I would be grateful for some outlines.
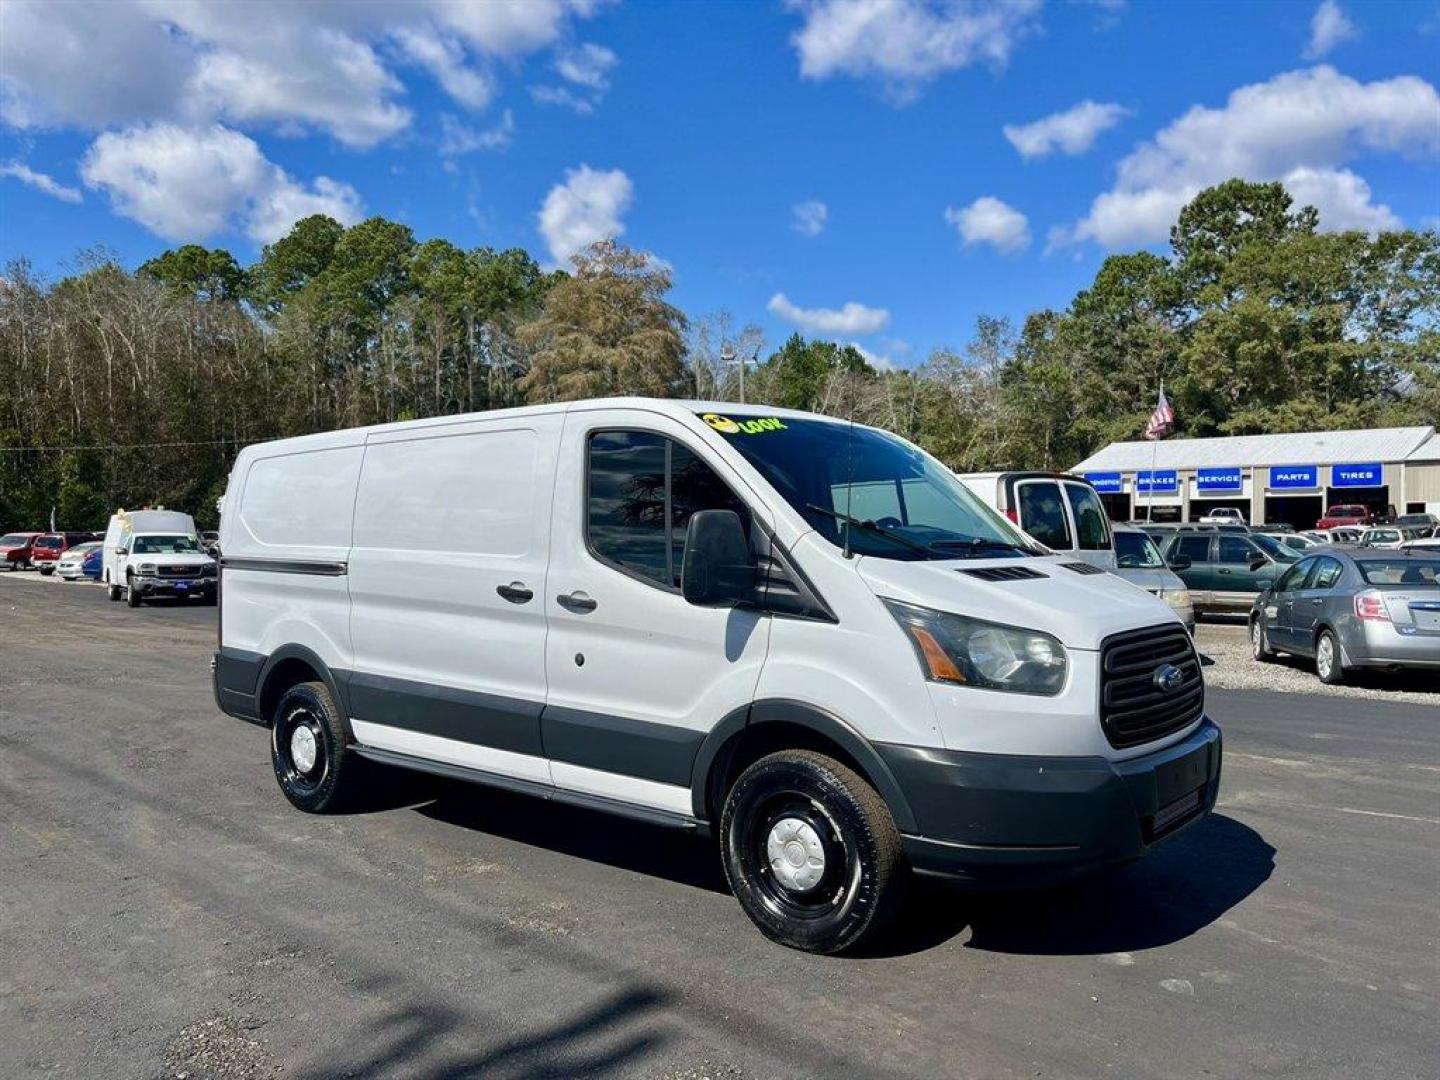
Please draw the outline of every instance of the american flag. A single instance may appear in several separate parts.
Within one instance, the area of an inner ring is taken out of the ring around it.
[[[1174,423],[1175,417],[1174,411],[1167,399],[1162,386],[1160,391],[1158,403],[1147,424],[1144,433],[1144,438],[1148,440],[1155,440],[1161,438],[1168,433]]]

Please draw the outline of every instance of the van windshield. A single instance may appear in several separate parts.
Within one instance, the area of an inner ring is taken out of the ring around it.
[[[199,548],[196,540],[193,536],[177,535],[145,535],[134,537],[133,554],[164,554],[197,552]]]
[[[968,490],[955,476],[929,456],[887,433],[841,422],[705,412],[699,416],[746,459],[819,534],[838,547],[847,547],[856,554],[903,560],[1016,557],[1045,553]]]

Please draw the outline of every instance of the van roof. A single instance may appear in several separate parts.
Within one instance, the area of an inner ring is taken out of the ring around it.
[[[595,408],[638,408],[692,421],[698,413],[713,412],[846,423],[844,419],[798,410],[732,402],[628,396],[619,396],[524,406],[385,423],[309,434],[254,444],[250,446],[284,446],[294,449],[312,448],[316,450],[357,444],[370,435],[395,431],[424,429],[487,419],[521,418]]]

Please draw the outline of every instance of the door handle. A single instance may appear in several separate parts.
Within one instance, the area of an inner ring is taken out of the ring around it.
[[[1313,606],[1320,606],[1323,602],[1323,598],[1311,598],[1308,602]]]
[[[1231,574],[1232,571],[1230,569],[1221,567],[1217,569],[1217,573],[1226,575]]]
[[[524,583],[519,581],[515,581],[507,585],[497,586],[496,591],[499,596],[512,603],[521,604],[529,602],[533,597],[533,591],[526,587]]]
[[[597,607],[597,602],[582,591],[577,591],[573,593],[558,595],[556,599],[561,606],[574,613],[581,614],[587,614],[594,611]]]

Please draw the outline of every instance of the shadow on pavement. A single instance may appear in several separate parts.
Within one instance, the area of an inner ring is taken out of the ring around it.
[[[650,1053],[666,1040],[666,1034],[654,1026],[656,1010],[668,1003],[663,993],[638,985],[620,991],[571,1018],[544,1029],[498,1040],[472,1054],[435,1054],[441,1041],[465,1038],[484,1043],[497,1032],[483,1030],[483,1025],[445,1008],[405,1007],[371,1025],[379,1044],[349,1060],[328,1059],[319,1069],[300,1069],[291,1075],[318,1080],[338,1075],[365,1076],[398,1074],[417,1077],[477,1077],[534,1080],[609,1074]],[[428,1064],[417,1065],[417,1057]]]
[[[1273,872],[1275,850],[1252,828],[1221,814],[1212,814],[1143,860],[1118,872],[1096,876],[1043,892],[976,895],[963,904],[972,933],[968,947],[996,952],[1041,955],[1083,955],[1142,950],[1167,945],[1190,936],[1224,915],[1261,886]]]
[[[651,825],[618,816],[445,779],[424,777],[421,782],[431,786],[432,801],[417,808],[418,812],[441,821],[542,848],[711,891],[729,893],[715,846],[710,840],[678,829]]]

